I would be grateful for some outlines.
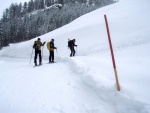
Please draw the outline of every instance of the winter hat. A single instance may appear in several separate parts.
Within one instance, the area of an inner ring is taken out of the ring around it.
[[[37,39],[40,40],[40,38]]]

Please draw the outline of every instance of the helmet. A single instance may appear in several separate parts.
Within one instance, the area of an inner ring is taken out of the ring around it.
[[[40,40],[40,38],[37,39]]]
[[[54,41],[54,39],[51,40]]]
[[[73,39],[74,43],[76,40],[77,39]]]

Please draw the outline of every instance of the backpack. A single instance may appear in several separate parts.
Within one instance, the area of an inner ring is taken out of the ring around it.
[[[41,42],[39,41],[37,41],[36,46],[36,47],[39,51],[41,48]]]
[[[33,46],[34,49],[37,50],[38,50],[38,46],[36,41]]]
[[[47,42],[47,49],[50,50],[50,42]]]
[[[72,45],[72,40],[68,41],[68,47],[71,47]]]

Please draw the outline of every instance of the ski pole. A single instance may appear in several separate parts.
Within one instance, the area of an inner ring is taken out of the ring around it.
[[[44,45],[46,42],[43,43],[42,53],[42,57],[43,59],[43,55]]]
[[[77,45],[76,47],[76,56],[77,54]]]
[[[58,61],[59,63],[59,59],[57,49],[56,49]]]
[[[43,45],[42,52],[42,59],[43,57],[43,51],[44,47]]]
[[[32,51],[30,61],[29,66],[31,63],[32,56],[33,52],[33,48]]]
[[[77,52],[77,46],[76,48],[76,54]]]

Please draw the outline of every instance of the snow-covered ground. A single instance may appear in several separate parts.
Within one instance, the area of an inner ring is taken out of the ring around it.
[[[16,44],[12,44],[8,47],[4,48],[0,51],[0,113],[150,113],[150,92],[149,88],[150,84],[150,54],[149,50],[150,46],[150,17],[149,8],[150,0],[120,0],[118,3],[102,8],[87,14],[77,19],[71,23],[61,28],[26,42]],[[29,65],[32,49],[32,45],[37,38],[41,38],[42,42],[46,41],[47,42],[54,38],[56,47],[59,48],[55,52],[55,61],[58,63],[51,64],[47,64],[49,55],[48,49],[44,45],[43,52],[43,65],[39,67],[33,68],[33,61],[34,53],[32,57],[32,63]],[[114,73],[105,24],[104,17],[105,13],[108,19],[114,52],[121,91],[119,93],[116,88]],[[78,46],[76,49],[76,57],[69,57],[70,51],[67,47],[68,42],[68,38],[73,39],[75,38]]]

